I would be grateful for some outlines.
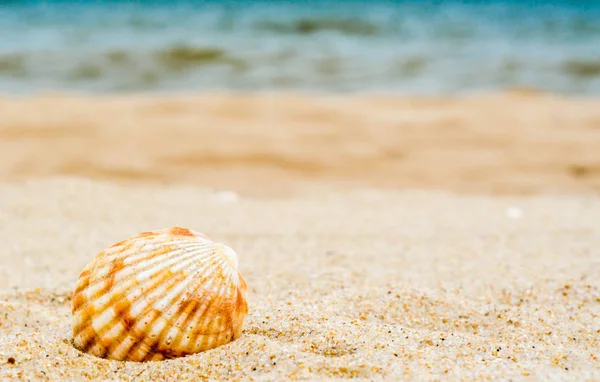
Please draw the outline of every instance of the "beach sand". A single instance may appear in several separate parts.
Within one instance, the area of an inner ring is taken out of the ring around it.
[[[3,249],[0,253],[0,379],[37,380],[286,380],[290,379],[481,380],[487,379],[600,380],[600,100],[568,98],[521,91],[460,98],[323,97],[294,95],[213,95],[168,97],[114,96],[98,97],[55,95],[0,99],[0,219]],[[234,342],[209,351],[174,360],[145,363],[110,362],[80,352],[71,346],[70,296],[82,267],[104,248],[139,232],[177,225],[192,228],[237,250],[241,272],[249,287],[249,311],[242,336]]]
[[[599,192],[600,185],[600,100],[568,98],[521,90],[505,93],[464,97],[426,98],[394,98],[379,96],[316,96],[281,94],[213,94],[193,96],[121,96],[83,97],[50,95],[33,98],[0,98],[0,176],[4,179],[28,178],[61,174],[122,182],[181,183],[230,189],[256,194],[277,194],[293,192],[309,187],[429,188],[482,193]]]

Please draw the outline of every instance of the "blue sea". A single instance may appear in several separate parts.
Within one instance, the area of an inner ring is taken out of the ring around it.
[[[600,1],[344,1],[340,0],[284,1],[0,1],[0,93],[26,94],[43,91],[110,93],[119,92],[157,92],[227,90],[284,90],[316,92],[377,92],[407,94],[455,94],[523,87],[568,94],[600,94]]]

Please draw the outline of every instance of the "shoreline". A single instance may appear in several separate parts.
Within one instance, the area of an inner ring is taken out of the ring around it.
[[[234,190],[239,193],[271,194],[327,184],[335,188],[440,189],[476,194],[597,193],[600,189],[600,152],[596,149],[600,141],[600,98],[577,98],[525,91],[461,97],[393,97],[370,95],[313,96],[294,93],[206,93],[169,96],[134,95],[77,96],[63,94],[20,98],[0,97],[0,158],[0,176],[8,180],[36,177],[72,176],[125,183],[130,181],[151,184],[193,184]],[[278,179],[278,187],[272,187],[271,179]]]
[[[346,98],[351,99],[362,99],[377,98],[397,100],[407,100],[440,101],[454,99],[489,98],[499,98],[511,96],[532,97],[545,97],[572,100],[588,100],[593,101],[600,98],[600,94],[590,93],[580,93],[558,92],[525,85],[515,85],[506,87],[471,89],[471,90],[430,93],[414,91],[398,92],[379,90],[345,91],[336,90],[280,89],[250,89],[208,88],[200,90],[187,89],[171,90],[167,89],[154,91],[150,90],[128,91],[79,91],[75,89],[45,89],[26,93],[0,92],[0,99],[7,100],[32,100],[38,98],[79,98],[100,99],[104,98],[161,100],[162,99],[179,99],[221,97],[262,97],[266,96],[295,98],[311,98],[334,99]]]

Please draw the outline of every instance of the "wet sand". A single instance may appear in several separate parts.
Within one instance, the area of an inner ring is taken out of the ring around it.
[[[426,380],[539,379],[600,380],[600,197],[600,101],[522,92],[459,99],[396,99],[372,96],[327,98],[285,95],[202,95],[160,99],[134,96],[86,97],[58,96],[0,100],[0,214],[0,236],[5,248],[0,253],[0,379],[63,380],[226,380],[347,379]],[[192,228],[233,247],[239,254],[240,270],[249,285],[249,313],[241,338],[217,349],[179,359],[147,363],[127,363],[102,360],[75,350],[70,343],[70,296],[80,270],[99,251],[138,232],[176,225]]]
[[[527,194],[543,192],[599,192],[600,185],[600,101],[595,99],[574,99],[521,90],[507,93],[467,97],[429,98],[394,98],[379,96],[327,97],[280,94],[220,94],[158,97],[126,96],[85,97],[50,95],[33,98],[0,98],[0,176],[5,179],[29,178],[59,174],[122,182],[174,183],[223,188],[254,194],[282,194],[311,186],[442,189],[462,192]]]

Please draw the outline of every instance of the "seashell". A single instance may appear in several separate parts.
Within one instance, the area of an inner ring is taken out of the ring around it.
[[[246,299],[246,283],[238,271],[237,254],[229,247],[212,241],[201,234],[179,226],[140,234],[120,242],[97,255],[82,271],[72,298],[73,330],[73,344],[78,349],[102,358],[129,361],[152,361],[184,356],[221,346],[240,337],[244,319],[248,311]]]

